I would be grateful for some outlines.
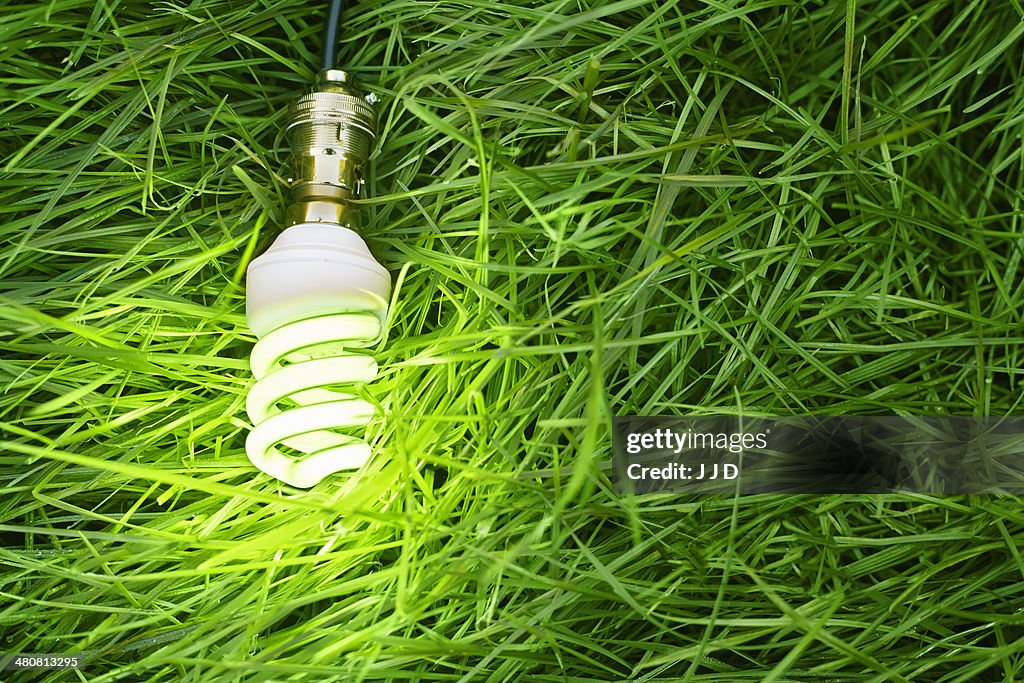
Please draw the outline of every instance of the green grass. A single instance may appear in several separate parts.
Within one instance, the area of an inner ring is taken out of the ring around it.
[[[347,11],[344,59],[382,98],[380,143],[364,213],[367,241],[398,284],[378,381],[369,388],[382,413],[370,428],[377,456],[360,474],[338,474],[306,493],[257,474],[244,455],[247,356],[254,340],[244,322],[244,266],[275,237],[285,202],[286,151],[280,137],[287,103],[310,81],[319,45],[320,4],[290,0],[56,0],[5,4],[0,29],[0,496],[0,652],[82,653],[81,672],[7,672],[3,680],[92,681],[1012,681],[1024,679],[1024,511],[1017,497],[872,496],[719,498],[614,495],[607,478],[612,414],[1021,414],[1024,349],[1022,254],[1024,87],[1024,8],[1019,0],[766,0],[517,2],[369,0]]]

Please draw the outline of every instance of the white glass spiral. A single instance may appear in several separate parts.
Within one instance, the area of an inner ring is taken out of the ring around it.
[[[378,340],[381,334],[380,318],[371,313],[339,313],[292,322],[271,332],[259,340],[253,349],[250,362],[256,381],[248,393],[246,408],[254,426],[246,441],[247,456],[260,470],[291,485],[304,488],[311,487],[333,472],[360,467],[370,457],[370,447],[362,438],[337,431],[365,425],[374,416],[374,407],[353,391],[359,384],[373,380],[377,373],[377,363],[371,356],[350,350],[365,348]],[[282,451],[281,446],[301,452],[302,456],[294,457]]]

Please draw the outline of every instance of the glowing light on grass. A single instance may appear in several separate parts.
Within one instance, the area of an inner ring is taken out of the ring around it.
[[[370,456],[369,444],[355,436],[340,434],[336,430],[364,425],[374,416],[374,407],[349,390],[354,384],[372,381],[377,373],[377,362],[371,357],[347,351],[371,344],[380,337],[381,321],[375,316],[363,313],[343,313],[308,319],[288,324],[273,331],[255,345],[250,361],[256,382],[247,396],[247,411],[255,426],[246,443],[248,457],[259,469],[293,486],[309,488],[336,471],[361,466]],[[281,451],[281,445],[309,455],[303,458],[292,458]]]

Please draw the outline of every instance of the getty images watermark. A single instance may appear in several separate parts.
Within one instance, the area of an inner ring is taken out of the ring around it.
[[[642,432],[626,432],[625,452],[629,455],[636,456],[648,451],[680,456],[685,453],[716,451],[721,454],[736,455],[753,448],[764,449],[768,448],[768,431],[755,433],[740,431],[724,432],[696,431],[692,428],[673,430],[670,426]],[[653,480],[712,480],[717,479],[732,480],[739,476],[739,463],[723,462],[716,459],[707,462],[702,459],[684,459],[680,461],[669,462],[663,465],[651,466],[638,462],[631,462],[626,465],[626,476],[632,481]]]
[[[613,419],[613,474],[617,490],[630,493],[671,492],[702,494],[727,493],[865,493],[910,492],[931,494],[956,493],[1024,493],[1024,417],[981,418],[965,417],[739,417],[733,416],[659,417],[624,416]]]

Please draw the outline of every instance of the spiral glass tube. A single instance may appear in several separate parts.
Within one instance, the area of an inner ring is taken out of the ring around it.
[[[359,95],[344,72],[327,71],[316,89],[295,102],[288,131],[295,161],[295,178],[292,182],[293,200],[286,215],[288,226],[269,249],[249,265],[247,273],[247,322],[258,338],[249,361],[255,380],[247,397],[246,410],[254,426],[245,443],[249,460],[262,471],[295,487],[310,488],[332,472],[361,466],[371,455],[366,441],[346,431],[366,425],[374,415],[373,405],[358,396],[359,385],[375,378],[378,364],[365,350],[380,339],[390,291],[390,275],[372,256],[361,238],[351,228],[355,221],[350,200],[359,195],[363,184],[362,170],[373,145],[375,121],[371,104]]]
[[[370,457],[370,448],[364,440],[334,430],[365,425],[374,415],[374,407],[351,391],[355,384],[372,381],[377,373],[377,363],[372,357],[350,351],[373,343],[381,336],[380,320],[374,315],[363,313],[342,313],[316,317],[291,323],[272,331],[254,346],[250,362],[256,380],[247,397],[247,411],[255,426],[247,439],[247,450],[250,458],[259,469],[294,486],[311,487],[336,470],[360,467]],[[303,453],[307,457],[293,458],[282,452],[281,445]]]

